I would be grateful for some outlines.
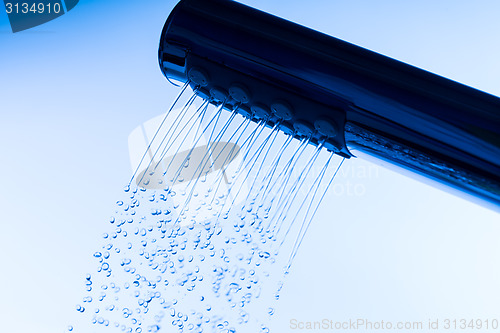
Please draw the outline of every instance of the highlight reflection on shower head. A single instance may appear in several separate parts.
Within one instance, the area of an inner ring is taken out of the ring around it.
[[[189,83],[197,93],[213,104],[223,106],[255,121],[264,121],[271,127],[277,124],[282,131],[297,138],[308,137],[311,144],[321,145],[326,149],[346,158],[361,154],[367,154],[445,185],[496,210],[500,210],[500,99],[496,97],[348,43],[230,0],[181,0],[167,19],[162,33],[159,50],[160,67],[167,78]]]

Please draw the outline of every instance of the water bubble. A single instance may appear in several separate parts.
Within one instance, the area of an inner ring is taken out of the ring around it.
[[[148,332],[158,332],[160,329],[161,328],[157,325],[153,325],[148,327]]]
[[[126,308],[124,308],[122,312],[123,313],[123,317],[127,318],[131,316],[129,315],[132,315],[132,311],[130,309]]]
[[[259,253],[259,257],[266,259],[270,257],[270,256],[269,252],[262,251]]]

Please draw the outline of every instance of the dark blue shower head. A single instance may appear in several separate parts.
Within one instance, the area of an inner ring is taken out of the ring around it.
[[[345,157],[351,157],[355,151],[367,153],[481,199],[498,210],[500,206],[500,99],[482,92],[307,28],[229,0],[181,0],[171,13],[162,32],[159,51],[160,67],[167,78],[190,83],[201,95],[215,104],[225,103],[225,107],[258,121],[264,120],[271,126],[278,124],[281,130],[297,137],[309,137],[312,144],[322,144],[327,149]]]

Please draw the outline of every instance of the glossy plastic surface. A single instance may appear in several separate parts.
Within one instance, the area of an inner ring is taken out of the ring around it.
[[[219,87],[228,90],[233,83],[245,85],[250,93],[250,102],[258,102],[270,106],[274,100],[298,98],[288,101],[293,108],[294,116],[287,120],[287,127],[297,121],[313,124],[319,119],[329,118],[340,127],[339,134],[328,142],[345,156],[351,155],[347,147],[352,147],[436,180],[484,200],[500,208],[500,99],[496,97],[318,32],[232,1],[224,0],[183,0],[176,7],[168,19],[162,34],[159,53],[160,64],[165,76],[186,81],[189,68],[195,65],[204,68]],[[316,130],[316,142],[322,139]]]

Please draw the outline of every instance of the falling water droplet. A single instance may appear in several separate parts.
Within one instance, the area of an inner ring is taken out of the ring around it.
[[[154,332],[162,330],[170,331],[169,325],[180,332],[188,330],[209,332],[213,327],[223,332],[269,332],[268,328],[258,322],[274,314],[273,294],[277,300],[280,293],[266,290],[274,276],[281,278],[280,270],[287,252],[280,248],[284,237],[291,238],[288,229],[299,213],[308,211],[306,218],[301,217],[305,229],[319,199],[307,201],[306,210],[294,209],[300,206],[298,191],[309,175],[299,176],[295,171],[314,164],[320,153],[313,154],[310,161],[306,160],[309,149],[308,140],[302,140],[295,151],[290,151],[292,138],[288,137],[273,156],[273,144],[279,141],[276,127],[268,129],[263,121],[255,127],[247,118],[237,124],[237,113],[231,113],[228,119],[224,118],[223,104],[214,110],[205,102],[192,117],[186,116],[196,97],[189,99],[182,112],[163,118],[167,128],[159,129],[143,158],[147,168],[134,175],[134,182],[124,188],[126,200],[118,200],[114,218],[110,218],[111,230],[103,234],[104,244],[94,255],[98,262],[97,273],[87,279],[85,286],[90,289],[83,302],[97,306],[91,321],[106,327],[110,322],[123,332]],[[238,147],[234,163],[226,163],[226,156],[232,148],[226,141]],[[301,232],[291,254],[296,253],[305,230]],[[159,173],[165,175],[164,181],[155,179]],[[204,147],[198,156],[194,150]],[[79,305],[76,311],[83,312],[84,308]],[[102,287],[92,289],[92,285]]]

